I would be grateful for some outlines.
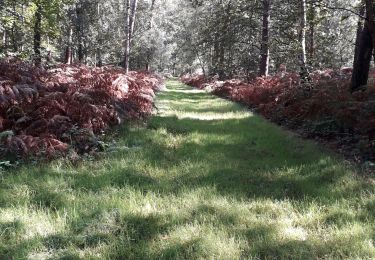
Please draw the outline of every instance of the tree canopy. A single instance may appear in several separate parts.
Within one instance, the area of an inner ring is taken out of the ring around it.
[[[198,69],[210,74],[218,74],[222,77],[228,77],[241,73],[247,75],[258,74],[260,58],[264,49],[264,29],[267,29],[267,49],[270,73],[276,71],[282,63],[291,69],[297,69],[299,65],[298,58],[301,51],[301,31],[303,29],[306,52],[306,65],[316,69],[327,67],[336,68],[352,65],[357,28],[361,6],[360,1],[338,0],[331,1],[273,0],[255,0],[251,1],[231,0],[198,1],[166,0],[139,0],[134,15],[134,31],[131,40],[130,69],[149,69],[174,73],[194,72]],[[0,15],[1,22],[0,33],[2,39],[0,52],[3,57],[12,54],[31,60],[35,52],[32,47],[39,6],[41,14],[40,32],[41,36],[41,56],[45,60],[49,52],[54,61],[63,61],[66,57],[66,47],[72,46],[72,60],[95,66],[105,64],[122,63],[126,39],[126,26],[125,21],[127,1],[119,0],[73,0],[69,1],[53,0],[2,0]],[[301,16],[305,15],[305,22],[301,25]],[[265,11],[269,22],[264,24]],[[128,1],[132,6],[135,1]]]

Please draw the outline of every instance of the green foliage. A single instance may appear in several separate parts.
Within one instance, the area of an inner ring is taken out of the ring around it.
[[[262,12],[261,1],[204,1],[158,0],[153,1],[139,0],[135,23],[134,37],[132,41],[131,65],[132,69],[144,69],[148,66],[153,70],[178,74],[197,71],[213,74],[219,73],[229,77],[235,75],[252,77],[257,73],[259,61]],[[124,29],[124,0],[72,0],[68,1],[56,0],[3,0],[5,8],[0,11],[1,26],[0,35],[6,34],[6,44],[0,47],[0,55],[12,53],[24,58],[30,58],[32,53],[33,30],[36,5],[42,6],[43,13],[42,26],[42,38],[43,58],[50,50],[55,60],[63,61],[64,53],[68,46],[72,45],[73,55],[77,61],[79,55],[83,56],[81,62],[91,65],[119,63],[123,59]],[[351,12],[343,9],[356,10],[356,1],[343,0],[325,1],[308,1],[307,24],[307,50],[315,50],[309,57],[309,64],[315,68],[351,66],[356,28],[358,17]],[[299,14],[297,0],[288,1],[274,0],[272,4],[271,16],[270,61],[271,71],[275,72],[281,64],[286,64],[289,71],[298,69],[297,54],[298,46]],[[314,37],[314,48],[310,47],[312,33]],[[74,30],[70,37],[70,28]]]
[[[61,11],[64,5],[71,3],[73,1],[51,0],[8,0],[3,3],[4,8],[0,12],[0,19],[3,24],[2,29],[0,26],[0,32],[3,36],[3,41],[0,47],[0,53],[11,54],[24,59],[31,59],[33,52],[33,44],[35,17],[36,10],[38,5],[42,7],[42,22],[41,26],[42,40],[42,50],[43,56],[46,56],[47,51],[53,50],[56,46],[56,41],[62,32],[60,26],[61,18]]]

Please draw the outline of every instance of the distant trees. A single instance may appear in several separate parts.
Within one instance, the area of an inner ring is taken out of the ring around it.
[[[51,53],[51,62],[60,61],[68,63],[79,62],[94,66],[109,64],[120,64],[128,70],[140,69],[164,71],[168,71],[179,74],[198,70],[207,74],[226,78],[235,76],[250,77],[272,73],[282,64],[295,71],[308,66],[317,69],[328,67],[338,68],[352,64],[358,20],[356,14],[347,10],[355,10],[357,3],[351,0],[288,0],[215,0],[209,1],[159,0],[24,0],[1,0],[0,5],[0,56],[15,55],[25,59],[34,60],[36,64],[43,63]],[[370,21],[366,30],[372,35]],[[373,4],[371,0],[366,0],[366,4]],[[362,22],[361,35],[365,26]]]
[[[200,68],[204,64],[206,73],[223,77],[230,77],[235,74],[242,76],[253,77],[257,75],[266,75],[270,72],[275,72],[280,65],[284,64],[291,70],[301,70],[307,75],[307,68],[320,69],[327,67],[339,68],[350,64],[354,53],[353,43],[355,36],[357,20],[355,14],[347,11],[355,7],[355,2],[348,0],[320,0],[316,1],[300,0],[283,1],[279,0],[244,1],[238,0],[216,0],[212,1],[193,1],[191,6],[193,17],[188,18],[192,20],[187,23],[185,35],[195,35],[188,40],[191,50],[186,49],[186,42],[179,44],[180,49],[185,49],[185,54],[180,51],[176,52],[178,59],[185,60],[186,66],[184,70],[189,71]],[[196,47],[200,51],[193,51]],[[186,52],[193,53],[186,56]],[[182,17],[178,19],[186,19]]]

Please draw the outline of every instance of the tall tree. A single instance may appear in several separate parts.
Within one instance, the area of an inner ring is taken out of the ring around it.
[[[127,74],[129,70],[130,52],[130,7],[130,0],[125,0],[125,50],[124,57],[123,66],[126,72]]]
[[[79,62],[82,63],[84,59],[84,52],[83,33],[84,35],[83,28],[83,16],[84,8],[88,6],[84,6],[84,3],[80,0],[76,5],[76,23],[75,21],[77,36],[77,41],[78,47],[77,54]]]
[[[365,0],[366,8],[366,23],[369,31],[371,35],[373,46],[375,45],[375,4],[373,0]],[[374,59],[375,61],[375,57],[374,55]]]
[[[42,5],[38,0],[36,3],[35,19],[34,24],[34,62],[36,66],[39,66],[41,63],[41,44],[42,30],[41,26],[42,22]]]
[[[136,0],[125,0],[125,49],[124,60],[123,65],[126,72],[130,71],[129,70],[130,55],[131,49],[131,43],[133,36],[135,20],[138,1]]]
[[[315,43],[316,23],[317,13],[316,8],[313,3],[310,3],[308,11],[308,16],[309,32],[309,37],[308,56],[309,64],[312,65],[315,54]]]
[[[355,54],[353,66],[353,72],[351,80],[351,91],[353,92],[358,90],[362,87],[366,85],[368,81],[370,65],[373,51],[373,40],[369,28],[369,22],[367,18],[363,26],[362,18],[360,17],[358,22],[357,29],[357,34],[355,50]],[[363,5],[360,12],[362,17],[365,14],[365,8]]]
[[[269,46],[270,22],[270,18],[271,0],[264,0],[262,1],[263,11],[263,22],[262,27],[261,48],[261,53],[259,69],[259,75],[262,76],[268,76],[269,68],[269,57],[270,53]]]
[[[73,44],[73,29],[71,25],[70,25],[69,29],[68,40],[67,46],[65,52],[65,63],[68,64],[72,64],[73,58],[73,50],[72,52]]]
[[[308,70],[306,64],[307,64],[306,45],[306,39],[307,23],[306,4],[306,0],[299,0],[299,5],[300,3],[299,9],[300,29],[299,33],[299,37],[300,51],[299,56],[300,70],[301,82],[303,83],[309,80],[309,75]]]
[[[155,1],[157,0],[151,0],[150,13],[150,18],[148,30],[150,33],[154,26],[154,15]],[[153,48],[149,46],[146,51],[146,64],[145,68],[147,72],[148,71],[150,70],[150,65],[152,56]]]
[[[129,21],[129,36],[130,44],[132,39],[133,38],[134,28],[135,21],[137,8],[138,2],[138,0],[132,0],[131,3],[131,11]]]

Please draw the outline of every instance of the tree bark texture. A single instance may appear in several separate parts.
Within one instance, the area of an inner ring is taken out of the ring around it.
[[[268,76],[269,70],[269,34],[270,18],[270,14],[271,0],[264,0],[262,1],[263,9],[263,22],[262,29],[261,48],[261,52],[259,70],[259,75],[262,76]]]
[[[42,32],[41,28],[42,16],[42,8],[40,4],[36,6],[37,7],[35,15],[34,30],[34,55],[35,55],[34,59],[34,63],[37,67],[38,66],[41,64],[41,36]]]
[[[370,65],[372,57],[373,49],[373,42],[369,28],[369,24],[366,20],[364,27],[361,20],[358,24],[357,35],[355,53],[353,68],[353,72],[351,82],[351,91],[353,92],[358,90],[363,86],[367,85],[369,73]]]
[[[130,0],[125,0],[125,49],[123,65],[124,68],[126,73],[130,72],[129,71],[129,67],[130,43],[130,4]]]
[[[306,4],[306,0],[300,0],[300,8],[299,12],[300,18],[300,27],[299,38],[300,52],[299,56],[300,70],[300,76],[301,82],[302,84],[307,82],[310,81],[309,73],[306,64],[307,64],[306,49],[306,34],[307,28],[306,30],[307,25]]]
[[[73,38],[73,28],[71,27],[70,26],[68,38],[68,42],[65,53],[65,63],[68,64],[72,64],[72,60],[73,54],[72,50]]]

